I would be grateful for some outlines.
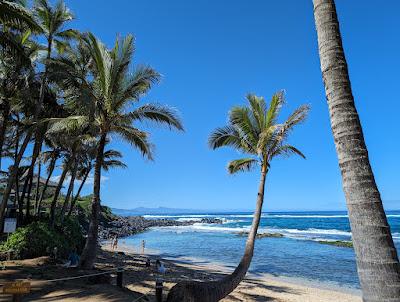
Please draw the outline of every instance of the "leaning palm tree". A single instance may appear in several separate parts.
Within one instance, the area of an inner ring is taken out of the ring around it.
[[[216,129],[209,138],[209,144],[212,149],[229,146],[249,156],[231,161],[228,165],[228,171],[232,174],[245,171],[249,171],[256,167],[260,169],[261,175],[257,197],[256,206],[250,231],[246,243],[244,255],[233,273],[218,281],[206,282],[185,282],[179,283],[172,288],[168,296],[167,302],[190,301],[197,302],[213,302],[221,300],[234,290],[245,276],[252,260],[256,236],[261,216],[264,197],[264,192],[266,177],[273,159],[280,156],[289,156],[293,154],[304,156],[297,148],[287,143],[288,136],[294,127],[305,120],[309,109],[307,105],[301,106],[291,114],[285,122],[278,124],[278,118],[281,108],[284,103],[284,96],[282,92],[274,95],[267,107],[264,98],[253,95],[246,96],[250,106],[244,107],[235,107],[229,112],[229,125]]]
[[[364,300],[371,302],[400,301],[400,265],[396,249],[393,242],[389,225],[384,211],[380,194],[375,181],[373,172],[371,167],[360,121],[355,105],[350,82],[346,60],[343,48],[335,4],[333,0],[314,0],[314,13],[317,32],[322,74],[324,81],[330,116],[332,130],[342,176],[343,186],[347,204],[357,262],[358,273]]]
[[[89,129],[90,133],[96,133],[98,140],[94,169],[94,183],[91,216],[87,240],[81,258],[81,267],[92,269],[96,254],[100,205],[100,180],[104,157],[104,150],[106,143],[111,135],[118,136],[136,148],[148,159],[152,159],[152,146],[148,139],[148,133],[138,129],[132,123],[144,120],[150,120],[180,130],[184,129],[175,111],[167,107],[155,104],[144,105],[137,108],[132,107],[159,79],[159,74],[150,67],[139,67],[131,74],[129,70],[134,49],[133,38],[130,34],[124,40],[117,40],[114,47],[110,50],[90,33],[83,37],[85,44],[80,46],[85,53],[89,54],[91,71],[90,76],[75,81],[75,64],[66,58],[57,62],[53,62],[55,66],[60,66],[58,74],[59,79],[65,77],[61,84],[68,83],[69,88],[66,93],[67,103],[75,105],[77,115],[66,118],[53,125],[55,131],[66,131],[79,128]],[[74,79],[69,79],[72,74]]]

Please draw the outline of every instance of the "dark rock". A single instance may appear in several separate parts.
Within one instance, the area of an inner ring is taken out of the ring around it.
[[[215,224],[222,224],[222,220],[215,218],[204,218],[199,221],[197,220],[180,221],[171,219],[146,219],[141,216],[131,216],[127,217],[119,216],[115,216],[114,220],[108,222],[99,226],[99,239],[107,239],[111,238],[116,235],[119,237],[125,237],[139,233],[143,232],[152,227],[158,227],[181,226],[187,226],[192,225],[196,223]]]

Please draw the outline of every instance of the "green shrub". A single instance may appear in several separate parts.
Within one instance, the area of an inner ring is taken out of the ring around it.
[[[13,250],[14,257],[18,259],[33,258],[50,254],[54,247],[57,247],[59,257],[66,257],[71,250],[76,247],[78,251],[81,250],[84,242],[81,229],[75,219],[65,219],[63,226],[58,226],[54,228],[50,227],[47,222],[34,222],[26,226],[18,228],[14,233],[10,235],[7,241],[0,246],[0,251]]]

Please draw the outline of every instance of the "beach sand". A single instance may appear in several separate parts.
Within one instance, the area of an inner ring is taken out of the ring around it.
[[[3,262],[4,268],[0,273],[0,284],[20,278],[24,279],[30,278],[32,285],[32,293],[24,297],[23,301],[63,301],[70,302],[74,301],[83,302],[106,301],[115,302],[122,301],[155,301],[155,280],[158,276],[154,267],[155,260],[161,257],[168,271],[164,277],[164,293],[166,298],[168,290],[177,282],[184,280],[195,280],[199,281],[216,280],[230,272],[232,268],[188,258],[174,258],[162,257],[146,249],[146,255],[142,255],[130,246],[124,245],[122,240],[117,251],[111,253],[109,244],[105,242],[99,251],[95,271],[84,271],[77,269],[66,269],[61,266],[49,263],[48,257],[44,257],[28,260]],[[287,278],[276,277],[267,275],[250,275],[238,286],[238,288],[226,298],[222,302],[257,301],[303,302],[326,302],[330,301],[351,302],[361,302],[360,294],[343,288],[324,287],[320,284]],[[66,281],[48,282],[42,282],[45,280],[76,276],[114,269],[118,267],[124,267],[124,273],[123,280],[125,288],[121,289],[115,286],[115,274],[109,280],[95,280],[79,279]],[[146,268],[145,263],[148,256],[152,261],[152,268]],[[10,297],[0,295],[0,301],[9,301]]]
[[[291,278],[276,277],[265,274],[248,274],[235,291],[226,298],[221,301],[226,302],[253,301],[312,302],[326,302],[330,301],[351,302],[362,302],[360,291],[332,286],[325,284]],[[168,271],[166,276],[164,285],[169,289],[174,285],[177,280],[197,280],[202,281],[206,280],[217,279],[232,271],[232,268],[217,264],[199,261],[189,258],[173,258],[165,257],[164,261]],[[129,253],[138,253],[138,250],[129,246],[124,244],[120,244],[117,250]],[[146,288],[141,285],[133,284],[127,287],[133,290],[140,292],[146,292]],[[157,258],[156,252],[145,250],[153,259]],[[102,248],[109,249],[109,245],[107,244]],[[154,283],[151,279],[146,285]]]

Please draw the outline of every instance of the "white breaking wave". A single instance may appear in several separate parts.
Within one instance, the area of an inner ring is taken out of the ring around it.
[[[264,218],[270,217],[271,218],[348,218],[348,215],[285,215],[280,215],[266,214],[268,215],[263,215]]]
[[[229,214],[225,215],[223,214],[202,214],[174,215],[170,215],[166,214],[164,215],[143,215],[144,218],[172,218],[170,219],[179,218],[210,218],[210,217],[214,218],[218,218],[222,219],[222,217],[237,218],[252,218],[254,214]],[[348,214],[334,215],[307,214],[305,215],[283,214],[263,213],[261,217],[264,218],[309,218],[311,219],[316,218],[325,219],[344,218],[348,218]],[[387,214],[387,217],[400,218],[400,214]],[[186,219],[189,220],[191,219]]]
[[[265,228],[261,228],[257,233],[280,233],[291,237],[294,235],[300,235],[303,237],[307,235],[312,236],[322,235],[345,236],[351,236],[351,232],[344,231],[333,229],[314,229],[312,228],[303,230],[297,229],[287,229]],[[239,233],[251,230],[250,229],[250,226],[238,227],[231,228],[199,223],[194,224],[189,226],[177,226],[161,227],[161,229],[168,230],[172,230],[180,233],[183,232],[214,232],[235,233]]]

